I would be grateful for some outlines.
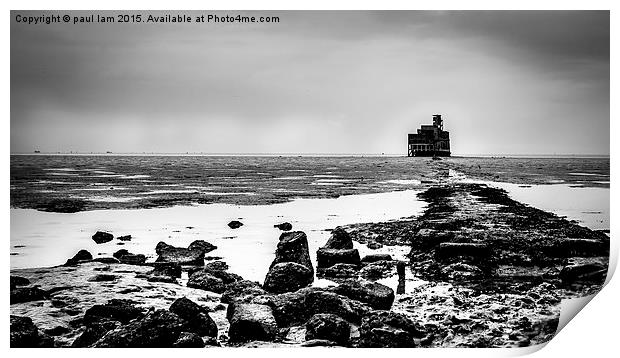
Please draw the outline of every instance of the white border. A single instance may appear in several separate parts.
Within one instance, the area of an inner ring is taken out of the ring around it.
[[[618,58],[618,32],[617,19],[618,1],[536,1],[532,0],[510,1],[465,1],[461,0],[429,1],[333,1],[321,0],[292,2],[283,0],[261,1],[189,1],[177,0],[173,2],[153,1],[135,1],[130,4],[125,1],[91,1],[87,3],[76,1],[7,1],[3,2],[5,9],[3,20],[3,49],[10,49],[10,30],[9,9],[201,9],[224,10],[325,9],[376,9],[459,10],[487,9],[502,10],[527,9],[548,10],[611,10],[611,38],[617,41],[611,41],[611,64]],[[264,349],[250,351],[246,349],[198,350],[185,350],[181,352],[166,350],[144,350],[136,351],[116,349],[111,352],[105,349],[84,351],[67,349],[61,350],[9,350],[9,311],[8,292],[5,291],[1,305],[6,309],[5,323],[1,325],[4,349],[13,357],[28,356],[32,354],[44,354],[54,358],[87,354],[97,357],[107,356],[111,353],[117,355],[142,354],[150,356],[162,356],[172,354],[194,355],[215,354],[226,357],[245,356],[250,354],[274,357],[289,357],[294,350],[294,355],[305,356],[351,354],[374,357],[378,354],[446,357],[456,355],[468,357],[519,355],[533,352],[542,347],[504,350],[492,349],[443,349],[389,350],[361,349],[357,350],[329,349]],[[542,357],[571,356],[611,356],[617,354],[617,334],[620,299],[620,286],[617,279],[610,282],[574,320],[537,354]],[[10,58],[5,51],[2,75],[4,112],[2,123],[2,144],[4,151],[2,170],[2,201],[7,205],[1,222],[6,241],[10,236],[9,198],[10,172],[9,168],[10,138]],[[617,106],[617,71],[611,66],[611,118],[616,118]],[[619,201],[614,196],[615,181],[619,174],[612,158],[611,164],[612,192],[610,212],[615,213]],[[614,269],[617,261],[618,245],[612,234],[612,254]],[[4,242],[5,250],[2,260],[5,268],[9,268],[8,242]],[[618,144],[611,140],[611,155],[614,159],[618,154]],[[610,120],[610,133],[620,133],[617,122]],[[8,275],[0,275],[1,284],[8,290]],[[618,232],[618,221],[611,220],[611,233]]]

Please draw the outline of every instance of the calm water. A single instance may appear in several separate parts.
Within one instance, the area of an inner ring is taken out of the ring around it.
[[[386,157],[249,157],[183,156],[45,155],[12,155],[11,160],[11,207],[55,211],[53,203],[58,200],[71,200],[83,210],[122,208],[128,209],[171,206],[196,203],[267,204],[287,202],[295,198],[331,198],[343,195],[386,192],[409,189],[420,189],[430,184],[440,183],[449,176],[449,170],[456,170],[471,178],[520,184],[563,184],[577,186],[609,188],[609,158],[452,158],[436,161],[426,158]]]

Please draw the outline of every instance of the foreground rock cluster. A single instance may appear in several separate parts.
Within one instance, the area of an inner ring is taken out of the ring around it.
[[[11,278],[11,347],[166,347],[267,346],[424,347],[487,347],[524,346],[544,342],[552,337],[557,326],[560,299],[596,292],[605,279],[609,248],[608,236],[511,200],[503,191],[476,184],[452,184],[431,188],[420,195],[429,204],[422,217],[378,224],[366,224],[334,229],[328,241],[314,253],[310,251],[306,234],[282,223],[274,226],[282,231],[270,266],[263,283],[250,281],[232,272],[224,261],[204,255],[218,248],[203,240],[196,240],[187,247],[176,247],[161,241],[154,249],[157,256],[155,262],[148,262],[145,256],[120,249],[111,257],[93,257],[87,250],[81,250],[59,267],[13,271]],[[383,247],[406,246],[411,250],[407,262],[395,260],[383,251],[361,257],[358,244],[373,250]],[[325,287],[313,286],[317,277],[330,280],[332,284]],[[381,283],[398,278],[398,290]],[[97,232],[97,240],[109,240],[111,235]],[[414,287],[404,288],[412,280],[417,280]]]

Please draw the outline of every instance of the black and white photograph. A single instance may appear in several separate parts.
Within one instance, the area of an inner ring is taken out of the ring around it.
[[[521,348],[545,346],[565,324],[568,303],[586,301],[601,290],[613,272],[610,227],[610,10],[10,10],[10,137],[10,250],[10,348],[298,348],[309,350],[348,348]]]

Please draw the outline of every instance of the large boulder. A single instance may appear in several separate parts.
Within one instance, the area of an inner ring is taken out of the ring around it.
[[[314,271],[309,252],[307,237],[305,233],[300,231],[293,232],[282,233],[279,239],[276,251],[276,256],[270,267],[270,269],[278,263],[287,262],[292,262],[300,264],[307,267],[312,273],[314,276]]]
[[[92,237],[93,241],[94,241],[98,244],[102,244],[113,240],[114,238],[115,237],[111,234],[106,232],[97,231]]]
[[[73,257],[67,260],[65,264],[66,266],[70,266],[75,265],[82,262],[87,262],[93,259],[93,258],[92,254],[88,251],[83,249],[78,251]]]
[[[315,314],[305,323],[306,331],[306,337],[305,335],[306,341],[318,339],[331,341],[344,346],[348,345],[350,340],[351,330],[350,324],[338,316],[331,314]]]
[[[188,322],[187,329],[191,332],[203,336],[217,337],[218,331],[217,325],[209,315],[207,309],[184,297],[178,299],[170,306],[169,310]]]
[[[225,291],[226,287],[223,280],[205,271],[195,271],[190,275],[187,283],[187,287],[197,288],[200,289],[217,293],[222,293]]]
[[[88,325],[95,323],[109,321],[117,321],[125,324],[134,319],[143,317],[144,313],[143,309],[137,307],[133,301],[124,299],[111,299],[106,304],[100,305],[102,304],[95,305],[88,309],[86,311],[83,318],[83,324]]]
[[[357,249],[339,249],[321,248],[317,250],[317,268],[325,268],[330,267],[338,263],[349,264],[360,266],[361,262],[359,253]]]
[[[235,302],[248,303],[255,297],[267,294],[267,293],[261,286],[258,282],[246,280],[241,280],[230,284],[226,286],[226,290],[221,297],[221,302],[229,304]]]
[[[342,227],[338,227],[333,230],[330,238],[327,242],[323,247],[329,249],[353,249],[353,243],[351,237]]]
[[[10,348],[24,348],[47,347],[53,347],[53,339],[39,332],[39,330],[29,317],[10,315]]]
[[[136,347],[153,348],[161,348],[172,347],[177,341],[181,333],[186,331],[186,322],[174,313],[159,309],[148,314],[143,318],[132,322],[110,331],[94,344],[94,347],[117,348],[132,348]]]
[[[48,292],[36,287],[16,287],[10,290],[10,304],[14,304],[28,302],[48,299]]]
[[[229,333],[230,342],[265,341],[270,341],[274,340],[278,331],[278,327],[271,308],[268,305],[254,304],[234,303],[230,309],[229,320],[230,324]]]
[[[309,285],[313,282],[314,278],[313,272],[306,266],[293,262],[283,262],[272,266],[266,276],[265,281],[263,286],[265,290],[274,293],[279,293],[295,291]]]
[[[370,311],[370,307],[360,302],[324,289],[313,287],[307,287],[294,292],[290,292],[276,295],[256,297],[253,302],[262,302],[272,307],[274,316],[279,326],[286,327],[297,324],[304,324],[312,315],[322,313],[329,313],[337,315],[346,320],[358,324],[361,322],[361,317]]]
[[[382,310],[389,310],[394,302],[395,296],[393,289],[380,283],[374,282],[354,280],[346,280],[339,285],[331,289],[333,292],[367,304],[375,309]]]
[[[414,338],[419,338],[423,336],[418,326],[411,320],[403,314],[394,312],[379,312],[378,311],[365,316],[360,327],[360,347],[379,348],[408,348],[415,347]]]
[[[195,246],[194,249],[174,247],[163,242],[159,242],[156,247],[156,252],[158,255],[156,262],[169,262],[176,263],[180,265],[195,265],[200,266],[204,265],[204,258],[205,252],[200,246]]]

